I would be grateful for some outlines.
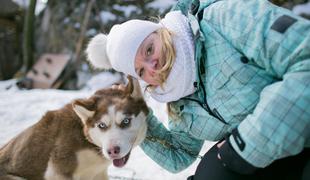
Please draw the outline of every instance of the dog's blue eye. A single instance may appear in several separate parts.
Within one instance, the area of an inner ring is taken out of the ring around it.
[[[107,125],[104,123],[102,122],[97,125],[100,129],[107,129]]]
[[[120,125],[123,129],[124,128],[128,126],[129,126],[130,122],[131,122],[131,118],[129,117],[127,117],[123,119]]]
[[[129,124],[131,120],[131,118],[125,118],[123,121],[124,124]]]

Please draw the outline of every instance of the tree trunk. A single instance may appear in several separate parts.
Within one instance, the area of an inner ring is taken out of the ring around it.
[[[20,73],[24,75],[32,66],[34,62],[33,56],[34,46],[34,28],[35,14],[36,0],[30,0],[29,6],[26,14],[23,31],[23,65],[20,71]]]

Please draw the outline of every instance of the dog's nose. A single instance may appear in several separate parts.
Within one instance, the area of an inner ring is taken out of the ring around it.
[[[113,146],[112,148],[108,149],[108,154],[111,156],[115,156],[119,154],[120,152],[120,147],[118,146]]]

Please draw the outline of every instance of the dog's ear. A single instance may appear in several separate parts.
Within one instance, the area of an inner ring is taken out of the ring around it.
[[[131,95],[133,91],[134,87],[133,86],[133,78],[132,77],[128,75],[127,77],[128,81],[127,86],[126,84],[125,90],[124,90],[127,95]]]
[[[127,85],[125,89],[125,92],[129,95],[136,98],[137,97],[143,97],[140,86],[138,80],[128,75],[127,77],[128,81]]]
[[[92,118],[95,113],[95,107],[94,109],[95,104],[94,100],[90,99],[77,99],[79,100],[75,100],[72,104],[73,109],[76,114],[77,114],[84,124],[86,123],[87,119]]]

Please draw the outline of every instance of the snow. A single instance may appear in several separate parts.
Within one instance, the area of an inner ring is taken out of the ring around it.
[[[95,37],[93,36],[97,35],[97,30],[93,28],[88,30],[87,29],[86,36],[91,37]]]
[[[140,10],[137,6],[129,5],[125,6],[121,6],[117,4],[115,4],[114,6],[113,4],[113,9],[123,12],[124,12],[125,17],[127,17],[128,18],[131,14],[132,12],[141,13],[141,8]]]
[[[94,91],[101,88],[110,87],[113,83],[122,81],[122,77],[118,74],[112,74],[108,72],[104,72],[92,77],[88,82],[83,89],[74,91],[49,89],[44,90],[40,89],[26,90],[20,90],[15,86],[16,80],[0,81],[0,130],[0,147],[19,133],[39,120],[47,111],[57,109],[68,103],[73,99],[89,97]],[[138,147],[132,150],[131,156],[127,164],[124,168],[117,168],[112,165],[108,168],[108,173],[111,180],[179,180],[183,180],[194,173],[197,165],[199,161],[198,160],[187,169],[177,174],[173,174],[163,169],[153,161]],[[167,125],[167,115],[165,111],[165,105],[159,103],[148,97],[145,98],[148,104],[153,110],[155,115]],[[201,156],[210,148],[213,143],[206,142],[200,154]]]
[[[302,14],[306,14],[310,15],[310,2],[302,4],[299,5],[297,5],[291,10],[296,14],[300,15]]]
[[[175,0],[156,0],[152,2],[148,4],[147,3],[147,7],[157,9],[161,10],[160,11],[160,13],[163,13],[163,11],[168,9],[172,7],[175,3],[176,4],[177,1]]]
[[[114,14],[108,11],[101,11],[100,14],[101,19],[103,23],[106,23],[110,21],[113,21],[117,19],[117,16]]]
[[[36,4],[35,14],[38,15],[46,6],[47,0],[38,0]],[[12,0],[20,6],[24,8],[27,8],[29,5],[29,0]]]

